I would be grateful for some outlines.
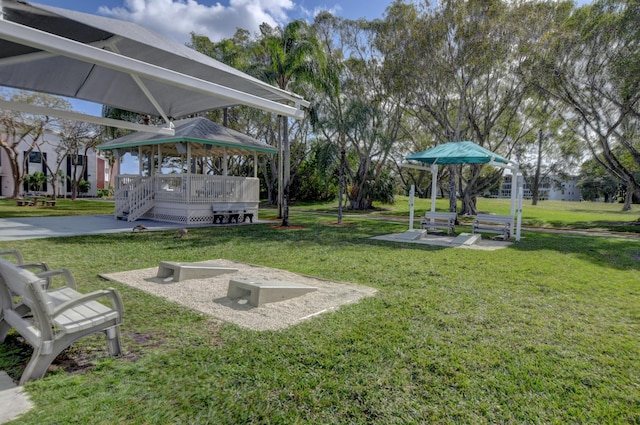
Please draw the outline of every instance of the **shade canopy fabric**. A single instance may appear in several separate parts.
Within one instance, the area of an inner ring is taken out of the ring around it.
[[[463,141],[459,142],[451,142],[438,145],[430,149],[407,156],[406,159],[418,161],[430,164],[476,164],[491,163],[510,164],[511,161],[480,146],[470,141]]]
[[[250,152],[269,153],[276,153],[277,149],[256,139],[213,122],[203,117],[198,117],[174,121],[175,131],[175,136],[166,136],[145,132],[135,132],[98,146],[98,150],[114,150],[118,149],[122,152],[137,152],[140,146],[144,154],[157,153],[160,146],[161,155],[179,157],[186,152],[186,143],[190,144],[192,156],[223,156],[226,150],[226,154],[246,154]]]
[[[181,117],[232,105],[245,105],[296,118],[303,117],[302,107],[309,105],[303,98],[263,82],[181,44],[168,39],[134,23],[43,5],[14,0],[0,0],[0,86],[22,89],[75,98],[130,111],[162,117],[168,122],[171,117]]]

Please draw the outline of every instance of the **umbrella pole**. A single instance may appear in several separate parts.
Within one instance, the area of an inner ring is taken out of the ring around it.
[[[438,165],[434,163],[434,164],[431,165],[432,181],[431,198],[431,212],[435,212],[436,210],[436,203],[437,187]]]

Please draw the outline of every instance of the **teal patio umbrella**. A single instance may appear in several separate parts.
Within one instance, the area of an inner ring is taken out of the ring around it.
[[[411,161],[417,161],[422,163],[432,165],[428,168],[409,164],[403,164],[404,167],[410,168],[427,169],[431,171],[433,176],[432,181],[432,196],[431,211],[435,213],[435,206],[437,187],[437,177],[438,165],[461,164],[487,164],[499,167],[511,169],[514,177],[518,176],[518,164],[470,141],[463,141],[459,142],[452,142],[441,144],[427,150],[409,155],[405,159]],[[511,192],[511,216],[514,217],[516,206],[516,193],[522,191],[519,186],[516,192],[516,179],[514,178]],[[519,240],[520,228],[520,214],[518,214],[518,223],[516,235],[516,239]],[[413,203],[411,206],[411,217],[413,217]],[[512,223],[512,235],[514,229]]]

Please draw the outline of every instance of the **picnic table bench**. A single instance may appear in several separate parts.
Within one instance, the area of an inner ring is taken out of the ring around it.
[[[508,240],[510,236],[512,221],[513,223],[513,217],[493,214],[481,214],[477,214],[477,216],[473,223],[472,228],[472,233],[491,233],[502,234],[504,240]]]
[[[426,230],[433,229],[446,229],[448,235],[451,231],[455,233],[455,224],[457,217],[457,212],[435,212],[427,211],[421,221],[421,228]]]
[[[35,205],[33,200],[27,199],[16,199],[16,205],[19,206],[33,206]]]
[[[121,355],[120,335],[119,326],[122,322],[123,308],[119,294],[112,288],[82,294],[76,291],[76,283],[68,269],[48,270],[36,273],[0,257],[0,343],[3,343],[9,331],[14,328],[34,350],[31,359],[21,377],[20,384],[43,377],[52,361],[64,350],[81,338],[101,331],[106,335],[109,354],[113,356]],[[50,278],[57,275],[65,277],[67,285],[56,289],[49,287]],[[111,307],[101,303],[98,299],[109,299]]]
[[[220,205],[213,205],[212,208],[214,218],[213,221],[214,224],[233,223],[245,222],[248,218],[252,224],[255,213],[249,211],[245,209],[238,209],[232,206]]]

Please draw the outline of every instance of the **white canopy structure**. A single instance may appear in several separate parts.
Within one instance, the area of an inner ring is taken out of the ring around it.
[[[29,90],[74,98],[148,115],[159,116],[165,120],[167,128],[156,128],[66,111],[53,110],[1,100],[0,107],[36,114],[43,114],[142,131],[154,131],[169,135],[174,134],[171,123],[172,117],[182,117],[204,111],[236,105],[245,105],[282,115],[300,119],[309,103],[299,96],[279,89],[133,23],[39,4],[15,0],[0,0],[0,86]]]

